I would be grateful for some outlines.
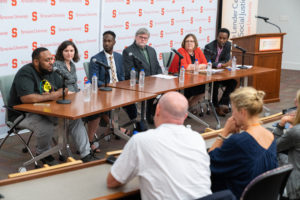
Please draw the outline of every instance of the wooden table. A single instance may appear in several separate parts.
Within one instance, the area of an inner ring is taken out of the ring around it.
[[[71,100],[71,104],[57,104],[56,101],[52,101],[40,103],[30,104],[21,104],[13,107],[17,110],[34,113],[49,116],[56,117],[59,119],[58,134],[58,144],[54,147],[24,163],[23,165],[24,167],[41,159],[58,151],[67,147],[66,149],[69,156],[71,155],[66,134],[69,120],[73,120],[92,115],[115,109],[121,107],[132,104],[136,102],[143,101],[150,99],[156,96],[155,94],[124,90],[123,89],[113,88],[112,91],[100,91],[96,94],[92,94],[90,102],[84,102],[84,97],[82,91],[67,96],[66,99]],[[128,136],[121,133],[118,128],[118,122],[117,120],[114,129],[114,133],[125,139],[128,139]],[[113,117],[116,119],[118,117]]]

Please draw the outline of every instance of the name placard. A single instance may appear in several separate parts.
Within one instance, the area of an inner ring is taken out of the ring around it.
[[[259,46],[259,51],[265,51],[278,50],[282,49],[280,48],[281,46],[281,37],[262,37],[261,39],[260,37]]]

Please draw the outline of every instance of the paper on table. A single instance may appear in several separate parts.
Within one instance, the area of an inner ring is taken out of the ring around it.
[[[225,69],[212,69],[212,74],[214,74],[222,71]],[[203,73],[206,74],[207,72],[206,68],[205,70],[199,70],[199,73]]]
[[[252,68],[252,65],[244,65],[244,67],[246,67],[248,69]],[[243,65],[237,65],[237,68],[241,67]]]
[[[177,76],[170,75],[160,74],[155,74],[157,75],[152,75],[152,77],[154,77],[166,79],[170,79],[177,78]]]

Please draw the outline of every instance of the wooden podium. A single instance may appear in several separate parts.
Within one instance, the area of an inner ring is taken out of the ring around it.
[[[265,91],[266,95],[264,99],[265,103],[275,102],[280,101],[279,95],[280,85],[281,66],[282,58],[283,36],[287,33],[271,33],[269,34],[255,34],[231,39],[233,43],[247,50],[245,54],[244,61],[244,65],[250,65],[275,69],[275,71],[266,74],[253,76],[254,77],[249,79],[249,85],[259,90]],[[232,52],[232,56],[236,56],[238,65],[242,63],[242,52],[239,50],[233,47]]]

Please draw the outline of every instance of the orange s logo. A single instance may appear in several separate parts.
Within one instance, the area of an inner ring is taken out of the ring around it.
[[[85,0],[85,5],[88,6],[89,4],[89,0]]]
[[[112,10],[112,17],[115,18],[116,18],[116,10],[114,10],[116,9]]]
[[[37,13],[38,12],[34,11],[32,13],[32,21],[37,21]]]
[[[15,59],[12,59],[12,68],[17,68],[18,67],[18,63],[16,62],[19,60]]]
[[[50,31],[51,35],[55,35],[56,32],[55,28],[57,28],[55,26],[51,26],[50,30],[51,28],[51,33]]]
[[[32,42],[32,51],[34,51],[37,47],[37,42],[33,41],[35,42]]]
[[[125,29],[128,30],[129,28],[129,21],[126,21],[125,24]]]
[[[175,0],[172,0],[172,3],[175,3]]]
[[[181,9],[181,13],[184,14],[185,10],[185,8],[183,6]]]
[[[12,28],[12,37],[15,38],[16,38],[18,34],[17,33],[17,28]]]
[[[138,16],[142,16],[142,9],[139,9],[139,13]]]
[[[165,9],[163,8],[161,8],[161,15],[164,15],[165,13]]]
[[[174,47],[173,46],[173,40],[170,40],[170,48]]]
[[[208,21],[210,24],[211,20],[211,16],[208,16]]]
[[[88,50],[84,51],[84,59],[88,59],[89,55],[88,57],[88,51],[86,51]]]
[[[159,60],[162,60],[162,53],[159,53]]]
[[[17,0],[12,0],[11,3],[12,6],[16,6],[17,4]]]
[[[184,29],[182,27],[180,30],[180,35],[183,35],[184,33]]]
[[[84,27],[84,32],[89,32],[89,24],[85,24]]]
[[[56,0],[51,0],[51,5],[54,6],[56,5]]]
[[[150,20],[149,23],[149,27],[152,28],[153,26],[153,20]]]
[[[130,0],[126,0],[126,4],[129,5],[130,4]]]
[[[201,6],[200,9],[200,13],[203,13],[203,6]]]
[[[190,18],[190,23],[193,24],[193,17]]]
[[[210,36],[207,36],[207,43],[211,42],[210,41]]]
[[[174,18],[172,18],[171,21],[171,26],[175,25],[174,24]]]
[[[150,3],[150,4],[154,4],[154,0],[151,0]]]
[[[164,31],[162,29],[160,32],[160,38],[163,38],[164,36]]]
[[[199,30],[199,34],[203,33],[202,32],[202,27],[200,25]]]
[[[68,15],[69,13],[69,20],[72,20],[73,18],[73,11],[69,11]]]

